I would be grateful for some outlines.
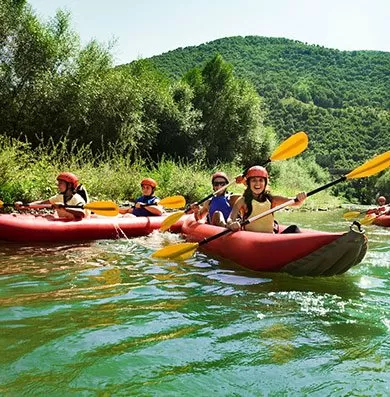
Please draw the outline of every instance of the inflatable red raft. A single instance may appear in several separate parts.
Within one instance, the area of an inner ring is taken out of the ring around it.
[[[286,272],[296,276],[330,276],[343,273],[353,266],[361,262],[365,255],[367,248],[367,239],[363,232],[357,231],[351,230],[345,233],[332,233],[303,229],[301,233],[291,234],[271,234],[240,231],[226,235],[201,246],[202,251],[233,261],[241,266],[255,271],[274,272]],[[188,217],[183,223],[182,232],[190,242],[199,242],[203,239],[216,234],[224,230],[223,228],[196,222],[193,217]]]
[[[373,224],[380,226],[389,227],[390,227],[390,215],[380,215],[374,219]]]
[[[93,217],[77,221],[71,221],[56,219],[51,220],[41,216],[28,215],[22,214],[0,215],[0,240],[16,242],[52,242],[75,241],[83,241],[105,239],[113,239],[142,236],[149,234],[154,230],[159,229],[166,216],[142,217]],[[180,231],[182,221],[180,221],[171,228],[172,231]]]

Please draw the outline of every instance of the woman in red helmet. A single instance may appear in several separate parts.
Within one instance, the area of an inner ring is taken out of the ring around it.
[[[240,195],[234,195],[223,190],[216,194],[210,199],[204,202],[203,206],[201,208],[196,204],[191,206],[192,209],[195,215],[195,220],[200,220],[207,216],[207,223],[224,227],[226,226],[226,221],[230,215],[233,205]],[[211,181],[213,190],[216,192],[224,186],[230,183],[227,176],[224,172],[217,172],[212,175]]]
[[[157,187],[157,183],[154,179],[150,178],[144,178],[141,182],[142,195],[136,199],[135,204],[132,208],[120,208],[119,210],[121,214],[130,214],[137,217],[142,216],[158,216],[163,214],[164,210],[158,203],[160,199],[154,195],[154,191]]]
[[[57,185],[59,192],[58,194],[49,198],[49,199],[31,202],[29,205],[52,204],[59,218],[63,218],[71,220],[79,220],[85,217],[88,214],[82,208],[86,201],[81,195],[76,192],[79,185],[77,176],[70,172],[61,172],[57,177]],[[20,202],[15,202],[15,208],[17,209],[24,204]],[[76,208],[67,208],[66,205],[72,205],[80,206],[80,209]]]
[[[291,198],[280,196],[274,196],[266,189],[269,179],[267,170],[263,167],[259,166],[252,166],[245,175],[247,187],[242,196],[236,202],[234,206],[230,217],[228,220],[228,228],[234,231],[240,230],[241,226],[237,219],[240,213],[244,220],[262,213],[272,208],[291,200]],[[246,225],[245,230],[257,232],[274,233],[274,220],[273,213]],[[296,206],[300,206],[306,198],[306,193],[298,193]],[[284,232],[294,232],[297,227],[291,227]]]

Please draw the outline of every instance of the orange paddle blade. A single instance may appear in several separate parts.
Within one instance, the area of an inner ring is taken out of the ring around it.
[[[178,243],[180,244],[171,245],[163,248],[153,253],[152,256],[153,258],[164,259],[178,259],[182,260],[189,259],[194,253],[199,246],[199,243]]]
[[[348,179],[367,177],[376,174],[385,169],[390,167],[390,151],[389,151],[379,155],[368,161],[359,167],[355,169],[345,176]]]
[[[278,160],[283,160],[288,159],[297,155],[303,152],[307,148],[308,144],[308,138],[305,132],[301,131],[293,135],[283,142],[273,153],[269,159],[273,161]]]
[[[185,211],[179,211],[169,215],[167,218],[165,218],[160,227],[160,231],[164,232],[166,231],[173,225],[184,215],[185,215]]]
[[[178,196],[173,196],[167,197],[159,201],[159,205],[169,208],[176,209],[184,207],[186,205],[186,201],[184,197],[180,195],[176,195]]]

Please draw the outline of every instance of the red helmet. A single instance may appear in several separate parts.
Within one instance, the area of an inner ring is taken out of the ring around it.
[[[379,196],[377,200],[378,203],[383,202],[385,205],[386,201],[386,198],[383,196]]]
[[[226,183],[230,183],[229,182],[227,175],[223,172],[217,172],[212,175],[212,179],[211,181],[213,184],[214,180],[214,179],[219,178],[217,177],[224,178],[226,181]]]
[[[260,166],[252,166],[254,167],[250,167],[246,173],[245,176],[247,179],[253,177],[262,177],[268,179],[269,178],[267,170],[264,167]]]
[[[153,189],[157,187],[157,183],[154,179],[150,178],[144,178],[141,182],[141,186],[144,185],[148,185],[152,187]]]
[[[78,183],[78,177],[74,174],[70,172],[62,172],[57,176],[56,180],[61,180],[72,184],[74,186],[72,187],[77,187]]]

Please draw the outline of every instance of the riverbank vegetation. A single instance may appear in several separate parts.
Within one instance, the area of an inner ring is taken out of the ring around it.
[[[347,77],[336,68],[342,63],[344,52],[334,59],[334,69],[328,68],[326,78],[303,80],[300,71],[309,69],[310,59],[315,59],[315,63],[328,62],[327,51],[312,51],[312,46],[276,40],[216,41],[214,45],[199,46],[198,58],[188,51],[177,52],[163,65],[155,60],[140,60],[115,68],[110,45],[103,45],[93,41],[82,47],[78,34],[72,31],[70,15],[60,10],[49,22],[42,22],[25,0],[5,0],[0,3],[0,97],[1,169],[0,176],[2,200],[28,200],[46,197],[55,191],[54,178],[59,170],[70,170],[79,174],[93,197],[120,200],[137,197],[139,190],[139,180],[147,174],[160,182],[159,196],[182,194],[192,202],[209,193],[211,172],[223,168],[230,176],[239,175],[246,166],[263,163],[278,144],[297,131],[307,131],[310,140],[309,149],[297,158],[270,165],[274,193],[294,195],[301,190],[307,190],[331,179],[329,172],[344,174],[344,167],[353,168],[386,149],[389,120],[388,91],[382,90],[388,79],[387,72],[388,57],[377,54],[355,54],[357,61],[368,60],[364,64],[372,69],[371,76],[356,69],[347,79],[350,92],[339,89],[332,94],[323,87],[337,74],[339,81]],[[327,207],[338,201],[330,199],[330,192],[345,200],[372,203],[377,193],[390,194],[389,174],[341,185],[324,194],[322,206]],[[291,77],[280,59],[296,60],[296,45],[301,55],[307,50],[304,67],[293,69],[295,78]],[[261,64],[267,66],[260,74],[247,67],[252,63],[239,52],[250,47],[256,66],[260,61],[254,51],[262,51],[264,58]],[[375,96],[366,96],[359,102],[359,95],[368,87],[376,92]],[[273,57],[277,49],[284,47],[283,58]],[[179,75],[166,72],[175,66],[181,70]],[[231,51],[238,46],[239,63]],[[317,68],[318,75],[322,75],[325,69]],[[312,197],[310,203],[322,200]]]
[[[4,202],[12,202],[16,200],[27,202],[48,197],[56,193],[55,178],[60,171],[70,170],[77,174],[89,192],[91,201],[109,199],[120,203],[133,200],[140,195],[140,180],[148,175],[158,181],[159,186],[156,192],[161,198],[179,194],[184,196],[188,202],[193,202],[209,194],[211,190],[211,174],[217,170],[223,170],[232,178],[243,172],[240,167],[231,164],[220,164],[208,169],[203,163],[176,161],[165,158],[153,164],[141,159],[135,160],[121,149],[102,152],[97,155],[87,146],[74,144],[69,147],[69,143],[65,140],[58,143],[51,142],[33,147],[30,143],[3,136],[0,139],[0,199]],[[290,159],[285,161],[275,162],[269,167],[271,174],[271,188],[273,193],[293,196],[302,190],[310,190],[329,180],[329,176],[313,161],[297,159]],[[331,196],[328,192],[322,192],[306,201],[305,207],[311,209],[335,207],[340,204],[341,200]],[[233,185],[231,190],[237,193],[243,192],[244,185]]]

